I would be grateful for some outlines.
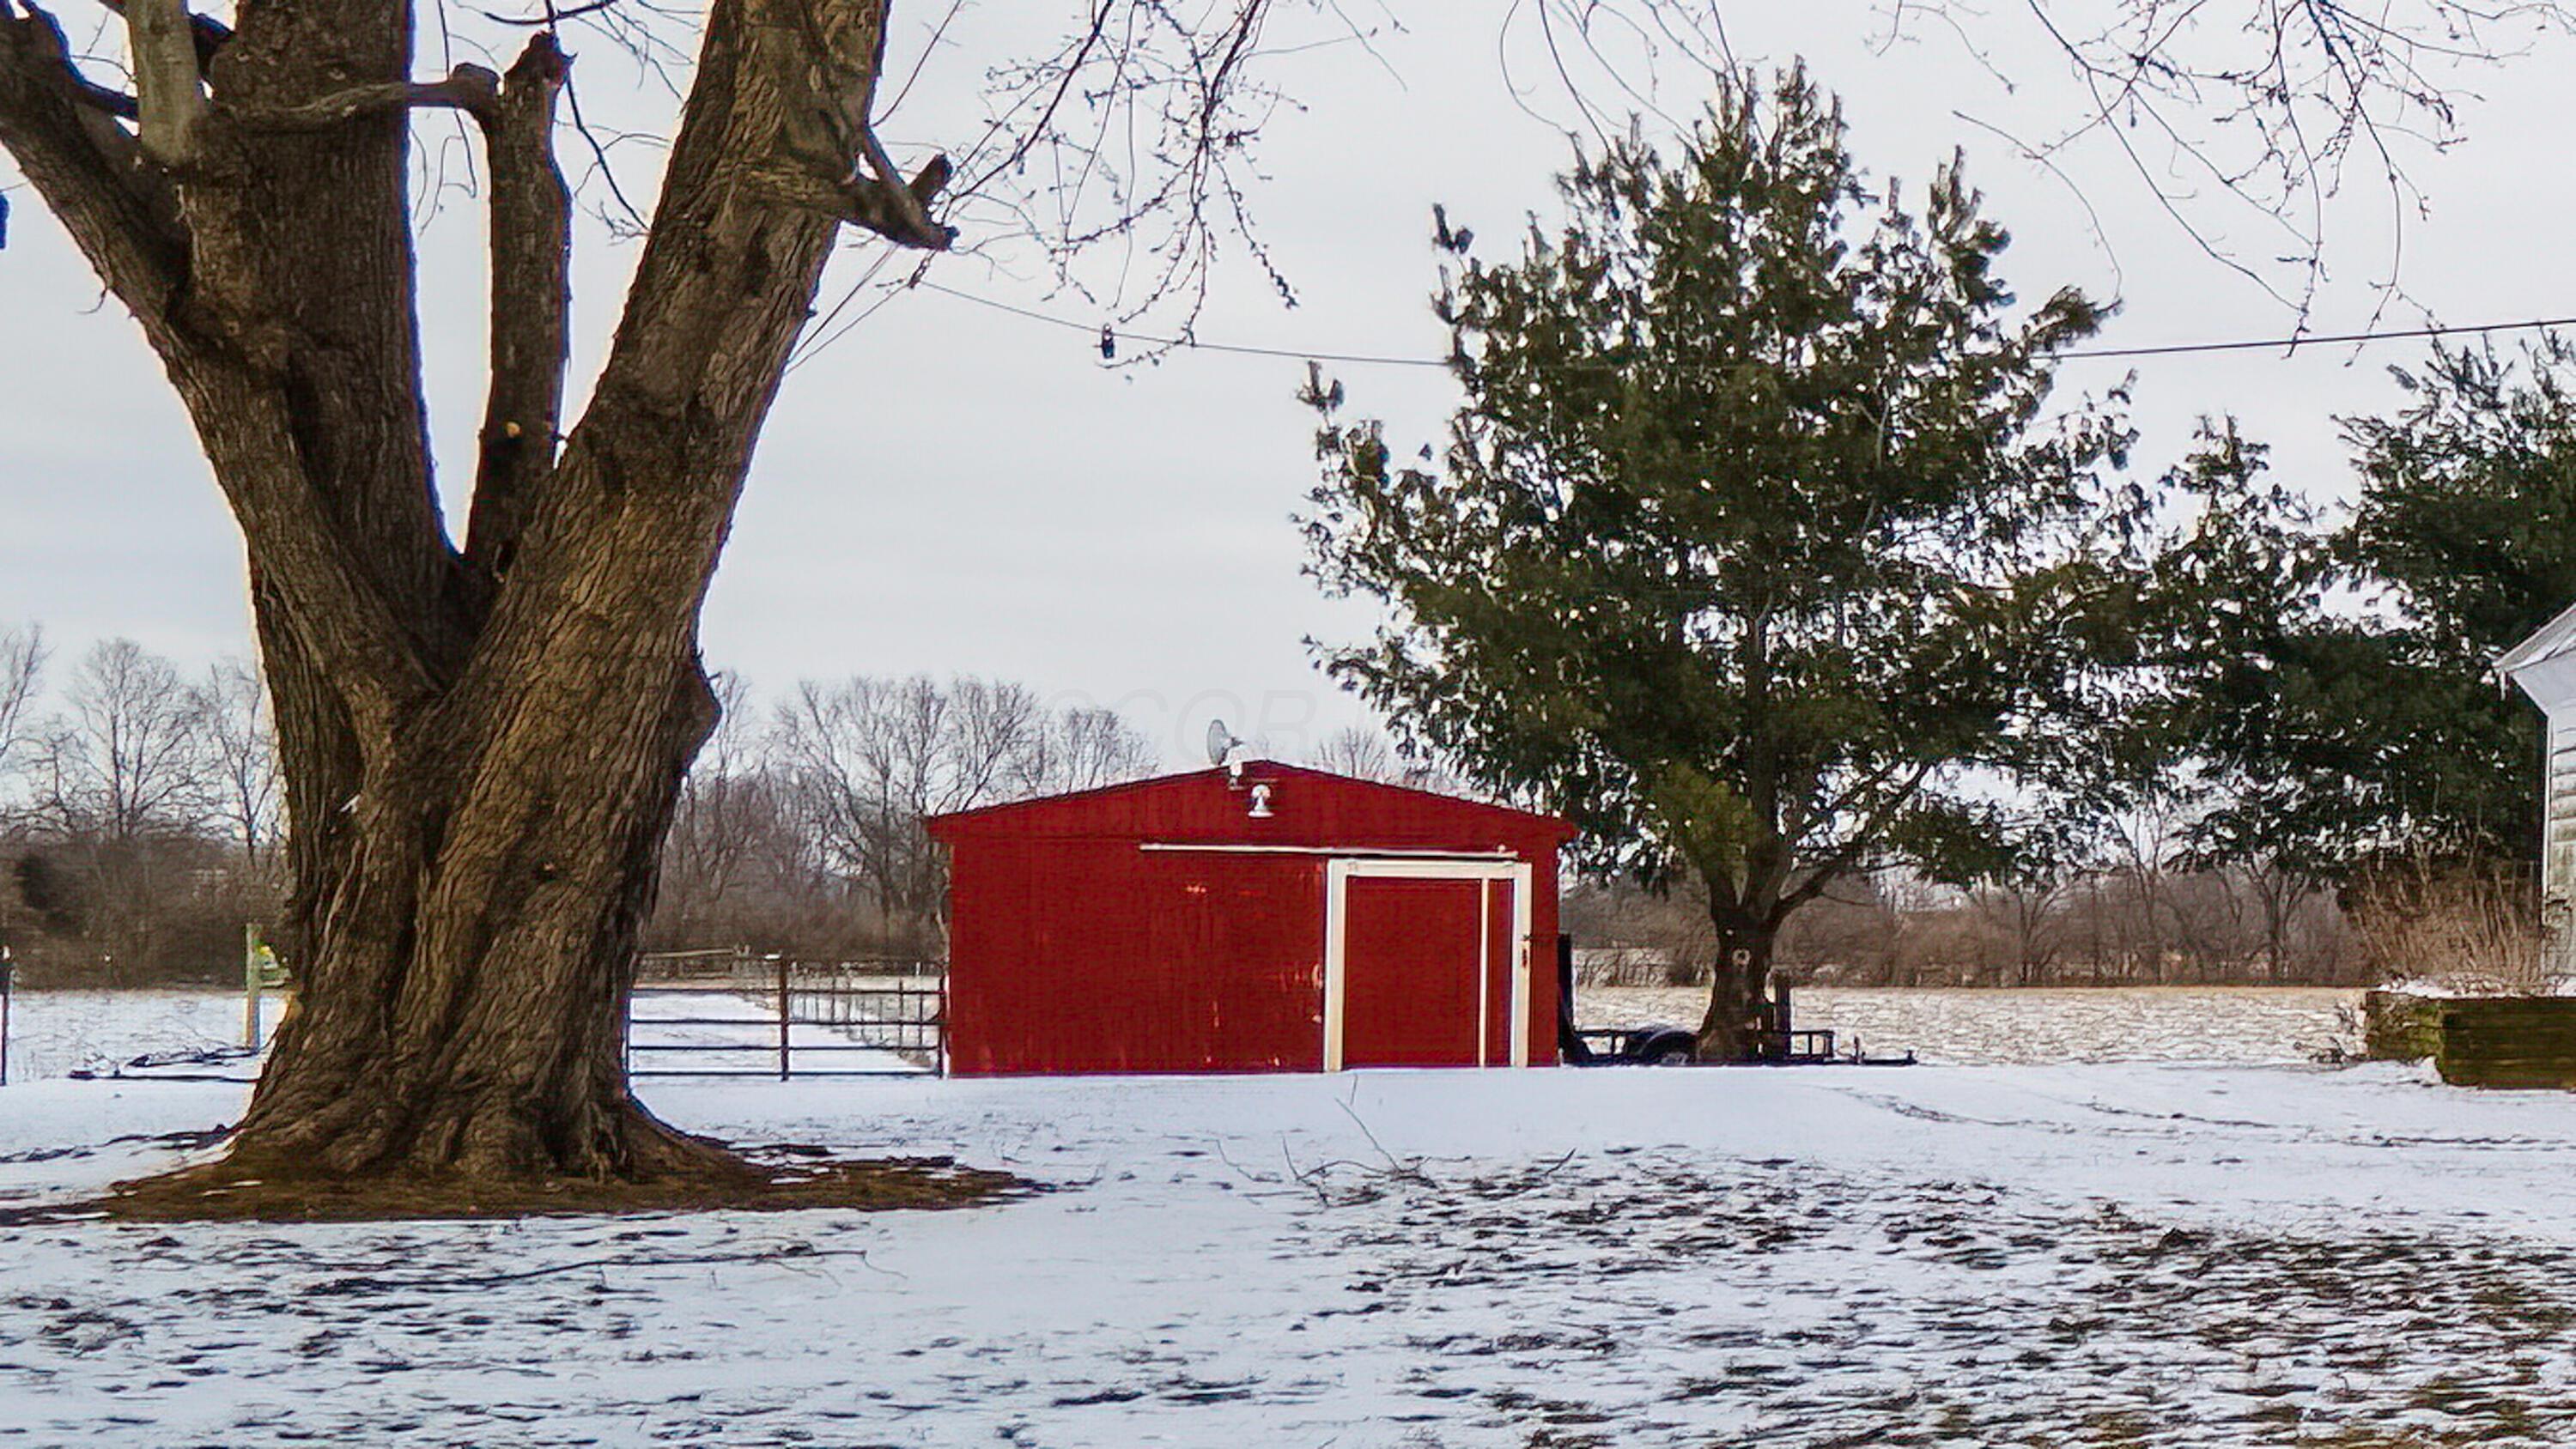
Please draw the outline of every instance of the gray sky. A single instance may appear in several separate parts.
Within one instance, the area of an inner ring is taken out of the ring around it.
[[[1367,610],[1324,602],[1299,572],[1302,544],[1289,520],[1313,476],[1299,362],[1186,352],[1152,368],[1104,369],[1086,336],[916,290],[792,374],[774,412],[705,621],[708,656],[767,690],[849,673],[980,673],[1119,708],[1156,734],[1172,766],[1192,765],[1211,713],[1291,759],[1363,712],[1314,673],[1303,639],[1361,634]],[[1350,46],[1301,54],[1275,72],[1303,104],[1270,127],[1254,204],[1263,240],[1300,294],[1287,311],[1236,247],[1197,329],[1203,339],[1343,352],[1437,355],[1445,342],[1425,303],[1436,276],[1427,213],[1436,200],[1504,255],[1530,211],[1551,216],[1567,108],[1545,89],[1516,105],[1496,50],[1500,3],[1395,6],[1411,29],[1379,40],[1377,58]],[[99,290],[59,230],[20,190],[0,268],[0,331],[18,364],[0,398],[0,623],[40,619],[61,646],[122,633],[193,666],[249,647],[239,545],[179,409],[130,321]],[[2128,346],[2278,334],[2294,319],[2255,287],[2197,252],[2104,137],[2075,146],[2042,172],[1954,111],[2041,139],[2072,114],[2078,96],[2014,5],[1971,23],[2010,92],[1945,29],[1887,46],[1878,7],[1850,0],[1724,7],[1737,54],[1780,61],[1801,53],[1849,105],[1855,152],[1873,174],[1918,181],[1957,144],[2016,242],[2003,273],[2031,300],[2069,281],[2124,303],[2104,342]],[[2458,148],[2406,157],[2434,212],[2408,224],[2397,327],[2576,313],[2559,254],[2576,212],[2566,176],[2565,47],[2546,43],[2532,57],[2475,77]],[[2382,364],[2421,355],[2411,345],[2137,362],[2142,472],[2178,458],[2196,415],[2233,410],[2289,477],[2324,497],[2350,492],[2331,416],[2395,406]],[[470,457],[483,329],[479,214],[460,201],[424,227],[424,310],[441,459]],[[2359,163],[2328,215],[2333,276],[2314,307],[2318,331],[2366,325],[2389,265],[2389,196]],[[1339,366],[1356,413],[1387,416],[1399,440],[1430,439],[1452,395],[1433,369]],[[1009,257],[943,259],[929,275],[942,284],[1096,325],[1103,317]],[[584,368],[595,360],[633,254],[591,232],[576,271]],[[897,128],[900,141],[931,144],[975,112],[965,85],[995,52],[951,56]],[[2203,188],[2185,209],[2252,258],[2278,250],[2255,221]],[[592,60],[585,100],[652,116],[648,98],[608,95],[614,62]],[[2117,384],[2131,363],[2070,363],[2067,394]],[[854,240],[826,290],[826,306],[875,254]],[[1034,21],[984,16],[997,34]]]

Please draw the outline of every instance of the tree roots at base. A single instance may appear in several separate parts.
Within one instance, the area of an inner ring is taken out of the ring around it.
[[[1006,1173],[960,1166],[948,1158],[835,1159],[818,1148],[786,1147],[724,1157],[706,1170],[641,1178],[501,1177],[432,1173],[331,1177],[276,1173],[236,1157],[116,1185],[105,1197],[56,1209],[20,1210],[25,1217],[143,1222],[346,1222],[726,1211],[933,1209],[985,1205],[1034,1192],[1038,1185]]]

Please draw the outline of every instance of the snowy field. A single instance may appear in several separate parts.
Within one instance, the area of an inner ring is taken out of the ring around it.
[[[2359,990],[2315,988],[2167,987],[1984,990],[1816,988],[1796,991],[1792,1004],[1797,1028],[1834,1029],[1838,1051],[1847,1052],[1856,1040],[1871,1054],[1913,1052],[1926,1062],[1965,1064],[2140,1061],[2267,1064],[2311,1061],[2332,1049],[2357,1054]],[[1584,1026],[1628,1026],[1659,1022],[1696,1027],[1707,1005],[1705,988],[1585,988],[1576,994]]]
[[[142,1056],[211,1053],[240,1046],[245,1032],[244,993],[185,989],[112,991],[21,989],[13,995],[6,1071],[11,1082],[66,1076],[76,1071],[104,1072]],[[263,996],[263,1033],[273,1031],[285,999],[273,994]]]
[[[2128,1065],[1383,1074],[1259,1079],[656,1084],[647,1097],[681,1124],[735,1138],[823,1142],[855,1152],[945,1152],[1041,1180],[1054,1190],[986,1209],[314,1227],[37,1225],[0,1232],[0,1445],[737,1446],[1693,1446],[2540,1446],[2576,1443],[2576,1118],[2565,1097],[2453,1091],[2406,1069]],[[244,1089],[216,1084],[49,1081],[0,1090],[0,1201],[48,1202],[181,1159],[178,1143],[235,1115]]]
[[[111,991],[20,991],[13,999],[6,1065],[10,1082],[134,1070],[137,1059],[154,1059],[156,1073],[256,1075],[259,1061],[231,1056],[244,1037],[245,1000],[241,992],[165,990]],[[774,1071],[778,1060],[774,1007],[728,991],[655,989],[637,993],[632,1015],[641,1068],[750,1073]],[[791,1026],[794,1061],[799,1072],[906,1073],[926,1070],[927,1057],[860,1048],[855,1039],[863,1030],[798,1023]],[[263,1037],[274,1031],[286,998],[270,993],[262,998]]]
[[[630,1010],[631,1062],[641,1072],[758,1073],[775,1072],[779,1063],[775,1005],[727,990],[654,988],[635,992]],[[866,1028],[846,1028],[796,1021],[789,1024],[791,1066],[801,1074],[920,1073],[933,1066],[927,1054],[908,1055],[866,1047],[856,1039]]]

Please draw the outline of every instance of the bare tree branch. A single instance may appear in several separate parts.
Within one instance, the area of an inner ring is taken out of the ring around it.
[[[188,247],[175,196],[164,180],[144,164],[139,146],[92,97],[96,89],[76,72],[61,28],[50,14],[27,4],[13,14],[8,0],[0,0],[0,141],[100,275],[158,343],[172,335],[171,301],[182,285]]]
[[[571,199],[552,147],[556,100],[569,74],[569,63],[550,31],[531,38],[482,118],[490,152],[490,377],[466,556],[475,573],[488,578],[506,569],[529,501],[555,462],[566,366],[569,358]]]
[[[0,629],[0,769],[4,769],[26,736],[20,732],[40,688],[48,653],[40,625]]]
[[[212,810],[236,838],[246,862],[255,867],[278,834],[280,781],[274,725],[265,681],[256,666],[235,658],[218,661],[194,692],[205,769],[214,782]]]
[[[2325,275],[2326,203],[2342,190],[2350,164],[2359,157],[2391,206],[2386,271],[2374,281],[2385,301],[2399,286],[2407,222],[2426,204],[2408,168],[2457,142],[2470,72],[2519,56],[2542,33],[2576,31],[2576,10],[2558,0],[2386,0],[2364,7],[2330,0],[2115,0],[2096,6],[2089,26],[2072,7],[2023,0],[2032,22],[2088,97],[2079,120],[2025,149],[2043,165],[2084,136],[2104,135],[2192,245],[2304,313]],[[2205,178],[2219,199],[2259,218],[2287,247],[2251,257],[2224,239],[2218,214],[2182,180],[2185,174]],[[1956,27],[1954,0],[1925,0],[1889,9],[1891,34],[1928,14]]]
[[[486,67],[461,63],[445,79],[434,82],[392,82],[353,87],[300,105],[267,107],[223,107],[225,118],[244,129],[277,133],[325,130],[361,117],[417,108],[453,108],[489,120],[500,102],[500,78]]]
[[[207,103],[194,32],[185,0],[127,0],[126,19],[140,112],[138,136],[144,153],[162,166],[176,170],[196,162]]]
[[[191,829],[205,818],[209,804],[203,778],[201,702],[168,661],[124,638],[97,643],[84,657],[64,691],[65,712],[45,730],[41,808],[59,830],[122,844],[156,832]]]
[[[188,18],[201,72],[211,67],[215,54],[233,38],[234,33],[230,26],[207,15],[191,11]],[[97,0],[102,8],[121,18],[127,17],[127,0]]]
[[[131,121],[138,119],[140,109],[138,99],[132,95],[93,83],[85,78],[75,76],[75,84],[78,97],[83,104],[122,120]]]

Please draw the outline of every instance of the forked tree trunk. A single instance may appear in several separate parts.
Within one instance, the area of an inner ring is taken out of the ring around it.
[[[474,758],[438,744],[431,720],[358,795],[333,860],[314,862],[335,897],[298,896],[300,1003],[283,1025],[235,1149],[265,1176],[303,1164],[332,1176],[405,1169],[453,1170],[476,1176],[659,1176],[710,1165],[707,1154],[677,1139],[632,1107],[624,1074],[621,1027],[639,931],[652,899],[657,848],[686,765],[715,719],[713,704],[684,645],[640,648],[623,669],[579,671],[597,684],[577,705],[543,678],[515,695],[552,695],[532,736]]]
[[[633,289],[586,416],[562,426],[570,207],[552,151],[553,109],[568,61],[541,32],[505,78],[464,66],[443,82],[410,81],[413,17],[406,0],[241,0],[233,32],[187,16],[179,0],[126,0],[142,93],[122,103],[76,73],[59,25],[19,0],[0,0],[0,141],[142,327],[185,403],[244,534],[286,785],[294,888],[285,938],[302,988],[234,1145],[236,1167],[262,1175],[661,1178],[736,1170],[724,1153],[661,1127],[632,1102],[619,1051],[624,998],[680,778],[717,717],[696,653],[696,619],[767,411],[842,224],[927,248],[949,239],[925,214],[946,163],[903,184],[868,131],[887,0],[715,0]],[[488,138],[492,231],[491,376],[468,534],[459,547],[437,516],[421,390],[408,193],[408,110],[429,104],[469,111]]]

